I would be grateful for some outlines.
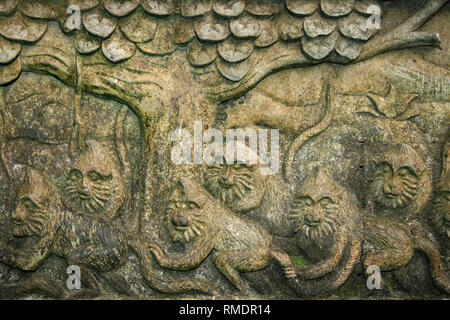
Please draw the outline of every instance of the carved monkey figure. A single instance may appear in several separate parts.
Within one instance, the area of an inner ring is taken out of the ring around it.
[[[245,272],[255,271],[265,268],[273,258],[278,261],[284,270],[286,277],[290,278],[295,276],[294,267],[288,255],[273,245],[271,235],[264,229],[253,222],[239,216],[222,206],[213,198],[198,184],[186,178],[180,178],[180,184],[174,190],[171,195],[166,214],[166,224],[170,235],[173,241],[186,244],[186,252],[180,257],[173,257],[166,254],[159,246],[151,245],[151,250],[161,266],[177,270],[187,270],[195,268],[202,263],[211,252],[217,269],[240,291],[245,293],[244,285],[238,271]]]
[[[91,215],[82,215],[62,209],[61,201],[55,186],[38,172],[28,168],[26,172],[24,182],[18,192],[18,201],[17,206],[12,216],[14,224],[13,233],[14,237],[28,237],[33,239],[33,245],[22,251],[17,251],[4,244],[0,244],[0,261],[15,268],[26,271],[34,271],[44,262],[48,255],[52,253],[67,260],[69,265],[78,265],[82,270],[82,281],[91,295],[99,292],[93,272],[100,272],[106,274],[122,265],[128,257],[128,248],[134,249],[141,261],[141,269],[146,279],[151,287],[162,292],[175,293],[194,291],[210,294],[214,292],[214,288],[199,280],[166,281],[159,278],[153,268],[153,261],[146,242],[133,235],[125,233],[120,227],[100,217]],[[130,294],[130,290],[125,280],[113,273],[105,276],[117,290],[122,293]]]
[[[327,293],[337,288],[346,281],[361,253],[362,264],[366,271],[370,265],[376,265],[383,271],[391,271],[399,269],[407,265],[410,261],[416,249],[425,253],[429,259],[431,275],[436,285],[445,292],[450,293],[450,281],[448,277],[441,269],[439,252],[432,242],[421,236],[412,234],[403,224],[371,214],[363,214],[356,206],[356,198],[345,189],[335,182],[324,169],[317,169],[311,176],[307,178],[298,191],[291,213],[291,219],[295,221],[297,245],[312,259],[313,264],[298,269],[298,278],[305,280],[316,280],[312,282],[296,280],[293,282],[298,292],[303,295],[311,295]],[[317,279],[329,274],[329,278],[324,280]]]

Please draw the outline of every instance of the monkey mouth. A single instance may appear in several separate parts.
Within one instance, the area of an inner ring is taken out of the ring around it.
[[[78,194],[79,198],[83,200],[87,200],[91,198],[90,194],[88,192],[80,190],[78,190]]]
[[[219,180],[218,182],[219,186],[223,188],[227,188],[228,189],[233,187],[233,183],[227,183]]]
[[[310,227],[315,228],[320,226],[321,222],[311,222],[305,221],[305,224]]]
[[[387,198],[392,199],[396,199],[399,195],[396,193],[388,192],[386,192],[384,193]]]

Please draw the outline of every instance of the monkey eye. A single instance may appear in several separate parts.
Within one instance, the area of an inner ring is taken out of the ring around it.
[[[334,204],[334,202],[331,198],[327,197],[322,198],[319,202],[321,207],[324,208],[328,207],[330,205]]]
[[[313,202],[312,198],[305,196],[306,197],[302,197],[295,200],[297,206],[312,207],[314,204],[314,200]]]
[[[88,173],[88,177],[91,181],[95,182],[98,181],[102,179],[101,175],[97,172],[95,171],[91,171]]]
[[[388,163],[384,162],[382,164],[381,162],[381,166],[380,164],[382,170],[384,174],[392,174],[392,170],[390,165]]]
[[[414,177],[418,177],[417,176],[414,171],[414,170],[409,167],[403,167],[399,169],[398,168],[397,175],[402,178],[410,176]]]
[[[194,202],[190,201],[189,201],[187,202],[186,203],[186,208],[188,208],[190,210],[197,210],[201,208]]]
[[[26,208],[24,209],[31,210],[37,208],[37,207],[34,203],[30,198],[23,198],[20,200],[21,204]]]
[[[73,169],[70,171],[70,175],[69,177],[71,181],[75,182],[79,182],[83,179],[83,175],[82,174],[79,170],[75,169]]]

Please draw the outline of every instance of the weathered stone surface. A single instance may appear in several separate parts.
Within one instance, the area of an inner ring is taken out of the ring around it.
[[[207,65],[211,63],[216,59],[217,55],[217,49],[215,45],[203,44],[195,40],[189,46],[187,53],[188,58],[190,63],[194,66],[203,66]]]
[[[250,299],[448,299],[450,284],[450,233],[448,212],[450,207],[450,139],[448,130],[450,96],[449,11],[448,0],[279,0],[222,0],[172,1],[150,0],[22,1],[0,0],[0,299]],[[83,266],[81,290],[67,288],[68,265]],[[381,272],[380,290],[371,291],[366,282],[375,265]],[[382,13],[381,26],[374,15],[379,8]]]
[[[16,7],[19,1],[20,0],[5,0],[7,1],[2,1],[0,4],[0,13],[8,14],[12,12]]]
[[[233,35],[238,38],[254,38],[258,37],[261,33],[260,26],[257,20],[249,16],[241,16],[240,18],[232,20],[230,23],[230,29]]]
[[[21,48],[20,44],[9,41],[1,37],[0,38],[0,64],[5,64],[9,63],[17,57],[19,53]]]
[[[136,10],[133,14],[127,17],[120,21],[119,26],[122,31],[127,38],[131,41],[137,43],[145,42],[153,39],[156,32],[157,26],[157,21],[151,17],[145,14],[141,10]]]
[[[318,3],[320,3],[316,0],[286,0],[286,5],[287,7],[292,13],[300,15],[309,15],[313,13],[318,7]]]
[[[260,36],[254,41],[254,45],[257,47],[266,47],[271,45],[276,42],[279,38],[278,32],[276,27],[274,23],[270,21],[266,20],[262,21],[259,21],[259,25],[261,30]]]
[[[315,38],[319,36],[323,36],[331,34],[335,30],[336,26],[336,22],[332,20],[325,19],[317,13],[309,17],[305,18],[303,26],[305,33],[311,38]]]
[[[118,17],[124,16],[132,12],[136,9],[140,2],[139,0],[106,0],[103,5],[106,10],[111,14],[115,16],[120,16]]]
[[[211,10],[212,6],[212,1],[210,0],[181,0],[180,2],[180,6],[181,14],[185,17],[194,17],[202,15],[209,12]]]
[[[112,36],[102,43],[102,49],[103,53],[108,60],[115,63],[131,58],[134,54],[136,50],[136,46],[125,38],[117,28]]]
[[[143,9],[147,12],[151,14],[162,16],[169,15],[173,12],[174,8],[174,5],[173,0],[142,0],[141,5]]]
[[[116,27],[116,21],[108,16],[103,10],[98,9],[94,9],[83,14],[83,24],[87,31],[94,35],[102,38],[106,38],[110,36],[114,31]]]
[[[236,17],[240,15],[244,10],[246,2],[245,0],[220,0],[218,1],[214,1],[213,4],[213,9],[216,13],[225,17]]]
[[[254,46],[252,42],[250,41],[245,42],[241,41],[234,40],[233,38],[230,38],[225,41],[219,44],[217,48],[219,54],[225,61],[233,63],[234,62],[239,62],[244,60],[248,58],[252,54]]]
[[[95,51],[100,48],[101,44],[101,43],[90,34],[84,31],[85,30],[81,30],[77,33],[75,41],[75,46],[77,51],[82,54],[89,54]]]
[[[226,21],[221,20],[217,19],[214,15],[209,15],[195,22],[195,31],[197,35],[201,40],[208,41],[221,41],[227,38],[230,33],[228,25]]]
[[[47,29],[47,22],[39,20],[33,20],[23,15],[19,12],[15,12],[12,16],[8,17],[0,17],[0,34],[6,38],[11,40],[15,40],[27,42],[34,42],[40,39],[43,35]]]

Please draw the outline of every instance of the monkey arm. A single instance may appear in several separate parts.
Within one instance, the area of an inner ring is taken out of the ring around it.
[[[11,248],[8,248],[6,244],[2,244],[0,248],[0,261],[14,268],[20,269],[24,271],[33,271],[37,269],[44,261],[46,257],[50,254],[54,241],[56,237],[56,232],[51,232],[45,233],[44,231],[44,236],[38,239],[31,250],[21,251],[15,250]]]
[[[307,266],[298,270],[298,275],[300,279],[307,280],[318,278],[323,276],[335,270],[343,253],[345,247],[346,241],[342,235],[337,234],[335,238],[334,244],[331,252],[330,257],[310,266]]]
[[[152,246],[151,251],[160,265],[165,268],[177,270],[189,270],[195,268],[202,263],[211,252],[214,249],[217,236],[218,233],[214,232],[210,234],[206,233],[202,236],[198,238],[193,247],[189,249],[187,253],[181,257],[171,257],[164,253],[162,249],[158,247]]]

